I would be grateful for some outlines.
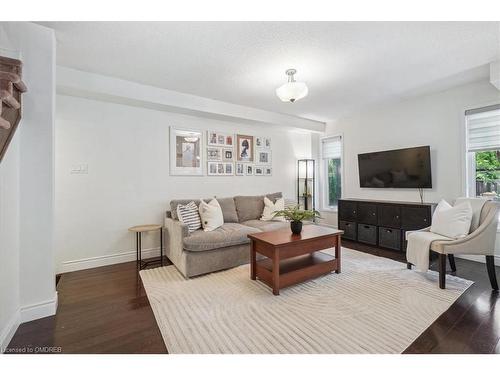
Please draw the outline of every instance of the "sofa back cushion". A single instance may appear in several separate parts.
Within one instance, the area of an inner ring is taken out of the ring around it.
[[[261,196],[238,196],[234,197],[234,200],[236,207],[237,214],[240,222],[251,220],[256,220],[261,218],[263,212],[264,206],[264,195]],[[265,195],[267,197],[273,202],[277,199],[282,197],[282,192],[270,194]]]
[[[229,197],[227,198],[217,198],[222,210],[224,221],[226,223],[237,223],[239,222],[234,199],[233,197]]]

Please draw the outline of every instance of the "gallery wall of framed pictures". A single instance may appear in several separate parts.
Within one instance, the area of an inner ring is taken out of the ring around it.
[[[226,176],[230,175],[241,176],[272,176],[272,162],[271,139],[266,137],[240,134],[231,135],[214,131],[207,131],[207,167],[209,176]],[[234,164],[234,168],[230,167]]]
[[[203,134],[200,130],[180,129],[170,126],[170,175],[203,175],[203,163],[205,158],[208,176],[272,176],[272,161],[271,138],[240,134],[232,134],[208,130],[206,134],[206,144],[203,152]]]

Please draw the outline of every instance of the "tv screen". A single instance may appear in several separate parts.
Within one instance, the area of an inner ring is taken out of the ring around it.
[[[358,158],[360,186],[367,188],[432,188],[430,150],[429,146],[418,147],[359,154]]]

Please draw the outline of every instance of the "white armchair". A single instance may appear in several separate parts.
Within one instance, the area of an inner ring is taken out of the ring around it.
[[[471,233],[464,238],[445,240],[436,240],[431,243],[430,250],[439,254],[439,287],[444,290],[445,286],[446,256],[448,256],[452,270],[456,271],[454,256],[458,254],[469,255],[486,255],[486,260],[487,270],[491,285],[493,290],[498,290],[498,285],[496,277],[494,259],[494,253],[498,224],[498,213],[500,208],[499,204],[493,201],[487,201],[482,207],[477,227],[472,229]],[[431,227],[421,229],[421,231],[429,231]],[[411,263],[407,263],[408,268],[411,269]],[[407,239],[410,232],[407,232]]]

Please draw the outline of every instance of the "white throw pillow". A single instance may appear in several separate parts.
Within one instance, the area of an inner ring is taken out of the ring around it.
[[[273,217],[274,212],[284,210],[285,206],[284,198],[278,198],[274,204],[271,200],[266,197],[264,197],[264,204],[265,204],[264,208],[263,213],[260,220],[265,221],[273,221],[271,220],[280,221],[285,221],[285,217]]]
[[[199,212],[204,232],[205,231],[212,231],[216,229],[224,224],[223,214],[219,203],[216,199],[212,199],[208,204],[202,200],[201,201],[199,207]]]
[[[179,221],[187,225],[189,233],[193,232],[202,227],[201,223],[201,219],[196,205],[193,201],[185,205],[178,204],[177,209],[177,214]]]
[[[464,202],[452,207],[449,203],[444,200],[441,200],[435,210],[432,219],[431,232],[455,239],[462,238],[468,235],[472,219],[472,208],[469,202]]]

